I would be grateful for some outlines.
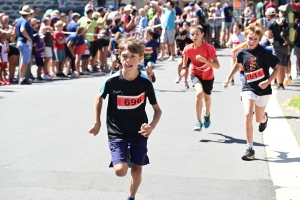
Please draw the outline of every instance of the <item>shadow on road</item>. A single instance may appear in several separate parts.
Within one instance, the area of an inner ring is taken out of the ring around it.
[[[10,90],[0,90],[0,92],[14,92],[16,91]]]
[[[186,92],[189,90],[165,90],[155,89],[155,91],[162,92]]]
[[[298,163],[300,162],[300,158],[299,157],[291,158],[288,157],[288,152],[274,151],[280,154],[279,155],[273,158],[265,159],[256,159],[254,160],[261,161],[265,161],[273,163],[291,163],[295,162]]]
[[[271,119],[285,119],[283,118],[288,119],[300,119],[300,116],[278,116],[274,117],[268,117]]]
[[[210,133],[208,134],[218,135],[224,137],[224,138],[216,140],[218,141],[210,140],[200,140],[199,142],[207,143],[210,142],[220,143],[227,144],[232,144],[236,143],[237,144],[241,144],[245,145],[247,143],[246,140],[234,138],[230,136],[222,134],[223,133]],[[256,146],[263,146],[263,147],[267,146],[267,145],[260,143],[254,142],[253,145]]]

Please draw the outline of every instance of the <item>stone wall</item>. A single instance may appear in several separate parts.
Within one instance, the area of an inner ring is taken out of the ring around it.
[[[57,9],[57,3],[56,5],[57,0],[0,0],[0,13],[3,12],[7,14],[10,18],[10,20],[13,20],[20,17],[19,13],[18,13],[21,7],[25,5],[29,5],[32,9],[35,5],[39,7],[42,13],[43,13],[48,9]],[[73,9],[77,12],[83,12],[84,8],[87,3],[87,0],[67,0],[66,3],[66,8],[62,8],[58,10],[65,11],[68,9]]]

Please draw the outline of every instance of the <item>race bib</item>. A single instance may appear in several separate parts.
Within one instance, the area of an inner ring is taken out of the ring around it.
[[[265,77],[265,75],[263,70],[262,68],[255,71],[246,73],[245,72],[245,76],[246,78],[248,83],[260,80]]]
[[[42,59],[44,56],[44,52],[42,52],[41,55]]]
[[[124,96],[118,95],[117,98],[117,108],[119,109],[123,109],[125,110],[130,109],[134,109],[140,106],[145,100],[145,93],[142,93],[142,94],[135,96]]]
[[[146,47],[144,50],[145,55],[146,54],[150,54],[154,52],[153,51],[152,47]]]
[[[118,55],[119,53],[119,49],[114,49],[113,52],[114,54]]]

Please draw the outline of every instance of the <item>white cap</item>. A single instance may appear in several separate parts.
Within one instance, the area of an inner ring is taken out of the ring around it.
[[[276,12],[275,8],[271,7],[267,9],[265,13],[265,15],[271,15],[271,16],[276,14]]]

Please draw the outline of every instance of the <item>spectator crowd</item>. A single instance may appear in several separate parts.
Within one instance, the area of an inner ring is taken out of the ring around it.
[[[298,33],[299,25],[298,21],[300,8],[298,3],[293,0],[283,8],[278,7],[273,0],[260,1],[255,5],[253,1],[248,1],[245,10],[240,14],[233,6],[231,1],[226,0],[223,4],[219,1],[208,3],[203,0],[185,3],[180,0],[174,3],[170,1],[165,3],[161,0],[155,1],[146,0],[146,5],[141,9],[134,1],[130,4],[122,3],[117,6],[112,4],[107,7],[96,7],[93,0],[88,0],[83,12],[84,16],[70,10],[65,13],[50,9],[42,13],[36,5],[31,9],[30,5],[24,5],[20,10],[20,19],[11,19],[4,13],[0,13],[0,50],[1,54],[0,61],[0,85],[18,84],[30,84],[36,81],[50,80],[56,77],[66,77],[77,78],[100,72],[112,74],[122,67],[118,55],[118,41],[124,37],[133,36],[145,42],[146,48],[145,52],[144,67],[149,78],[154,82],[155,78],[152,68],[157,60],[162,61],[173,61],[176,57],[178,61],[178,73],[175,82],[179,83],[181,78],[179,74],[182,66],[182,52],[185,46],[191,43],[189,29],[191,25],[200,24],[203,28],[205,40],[216,48],[233,48],[233,52],[246,40],[243,32],[244,28],[254,23],[263,28],[265,32],[260,44],[273,51],[281,60],[282,71],[276,80],[279,89],[284,89],[284,84],[290,84],[292,80],[290,56],[293,49],[298,61],[300,61],[300,37]],[[293,13],[293,24],[287,28],[286,24],[292,23],[285,20]],[[32,73],[31,68],[35,63],[38,72]],[[109,56],[111,60],[111,65],[106,61]],[[16,66],[20,66],[17,74]],[[189,88],[186,80],[185,87]],[[296,78],[300,77],[298,72]],[[34,78],[33,74],[38,74]]]

